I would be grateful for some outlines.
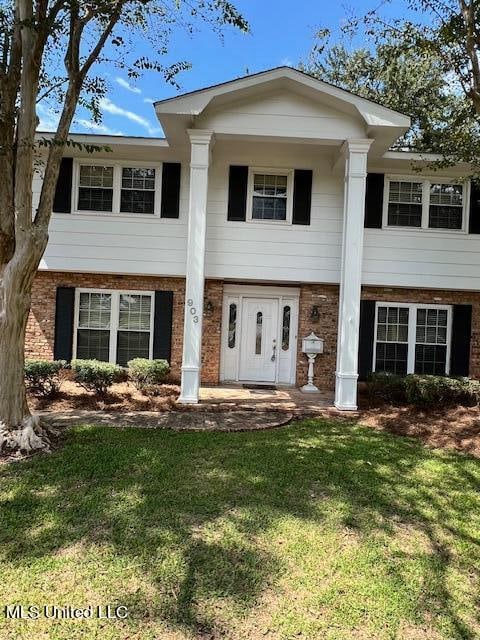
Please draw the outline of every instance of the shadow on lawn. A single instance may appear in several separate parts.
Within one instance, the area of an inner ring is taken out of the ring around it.
[[[420,594],[411,616],[419,619],[434,618],[440,613],[448,620],[450,637],[472,639],[479,636],[479,616],[467,626],[456,610],[448,583],[454,553],[456,567],[473,575],[480,559],[458,551],[465,543],[479,553],[479,539],[469,532],[479,504],[462,497],[462,489],[478,492],[478,477],[470,470],[479,462],[444,452],[440,459],[417,443],[349,425],[317,422],[304,422],[278,431],[250,433],[184,434],[138,429],[78,428],[70,435],[66,447],[50,456],[7,467],[2,474],[16,489],[1,506],[0,549],[12,562],[44,557],[79,542],[112,544],[116,554],[136,561],[154,588],[153,602],[129,595],[117,600],[131,607],[137,617],[160,616],[170,625],[188,629],[198,636],[223,637],[214,613],[199,612],[198,600],[226,598],[239,607],[252,608],[267,586],[285,569],[280,559],[258,539],[281,518],[290,515],[309,522],[325,523],[332,500],[344,505],[337,525],[354,531],[363,538],[381,534],[393,539],[398,533],[398,525],[411,527],[427,536],[432,552],[425,568],[425,593]],[[433,464],[445,464],[441,473],[435,471],[422,483],[415,471],[431,459]],[[44,518],[51,518],[54,524],[42,532]],[[396,581],[405,582],[400,561]],[[179,560],[169,566],[165,564],[172,554]],[[407,558],[409,550],[402,550],[396,556]]]

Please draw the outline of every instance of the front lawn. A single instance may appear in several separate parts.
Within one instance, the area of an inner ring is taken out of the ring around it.
[[[249,433],[177,433],[148,429],[119,429],[87,426],[70,430],[64,447],[51,455],[0,467],[0,604],[49,605],[126,605],[130,613],[128,620],[7,620],[0,610],[0,638],[179,640],[183,639],[258,638],[399,639],[480,638],[480,461],[461,454],[425,449],[420,443],[356,426],[324,421],[304,421],[279,430]]]

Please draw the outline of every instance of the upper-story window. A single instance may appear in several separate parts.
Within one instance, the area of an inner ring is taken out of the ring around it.
[[[79,172],[78,209],[85,211],[102,211],[111,212],[113,205],[113,178],[114,168],[111,166],[87,165],[81,165]]]
[[[466,227],[466,189],[464,184],[440,179],[406,179],[393,177],[386,178],[386,196],[385,201],[384,224],[391,227],[402,227],[464,231]]]
[[[137,168],[123,167],[122,172],[121,198],[120,209],[121,212],[148,214],[154,214],[155,194],[155,168]]]
[[[251,169],[249,183],[249,218],[253,221],[284,222],[291,222],[292,212],[292,172],[287,171],[263,170]]]
[[[84,212],[134,214],[159,215],[160,206],[159,185],[159,168],[154,166],[110,165],[103,165],[99,163],[82,163],[77,164],[77,184],[75,201],[77,211]]]

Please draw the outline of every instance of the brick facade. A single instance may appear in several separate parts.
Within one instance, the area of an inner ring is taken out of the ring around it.
[[[314,369],[315,383],[320,389],[334,390],[335,380],[337,336],[338,316],[339,287],[335,285],[300,285],[298,343],[297,354],[297,387],[306,384],[308,363],[306,356],[301,352],[302,339],[313,331],[316,335],[324,340],[324,353],[317,356]],[[313,306],[317,306],[319,311],[319,321],[312,321],[311,314]]]
[[[39,272],[34,283],[32,299],[32,308],[27,327],[26,346],[26,357],[53,358],[56,287],[61,286],[131,290],[167,290],[174,291],[171,363],[172,377],[179,380],[181,371],[185,281],[181,278],[175,278],[48,272]],[[301,352],[301,339],[313,331],[326,342],[324,353],[317,357],[315,367],[315,382],[321,389],[334,389],[335,379],[339,287],[335,285],[300,285],[297,365],[296,365],[297,386],[305,385],[307,376],[307,359]],[[473,308],[472,320],[471,373],[472,377],[480,377],[480,293],[374,287],[362,287],[362,298],[379,301],[442,304],[471,304]],[[213,310],[205,311],[203,325],[202,383],[215,384],[219,381],[223,292],[223,281],[207,280],[205,290],[205,306],[209,301]],[[313,305],[319,308],[319,320],[315,321],[310,318]]]

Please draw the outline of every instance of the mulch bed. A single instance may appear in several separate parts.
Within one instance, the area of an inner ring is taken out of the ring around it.
[[[159,395],[151,396],[146,396],[139,392],[134,386],[127,382],[113,384],[110,392],[103,398],[87,391],[71,380],[64,380],[58,395],[52,399],[29,394],[29,405],[33,411],[43,411],[62,412],[70,410],[109,411],[121,412],[144,411],[167,411],[173,408],[180,393],[180,387],[175,384],[165,384],[159,387]]]
[[[367,398],[361,398],[359,414],[357,420],[361,424],[380,430],[399,435],[419,438],[428,446],[435,448],[447,448],[465,452],[476,457],[480,458],[480,407],[447,407],[423,410],[410,406],[397,407],[389,405],[371,406]]]

